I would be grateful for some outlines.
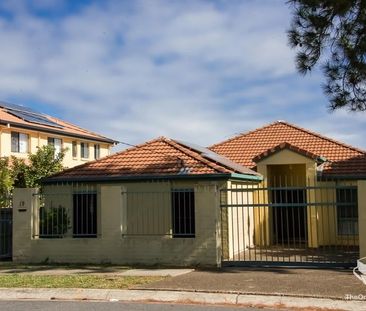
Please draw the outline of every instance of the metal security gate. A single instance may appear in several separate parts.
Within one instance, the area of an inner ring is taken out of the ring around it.
[[[357,187],[350,184],[335,182],[312,182],[308,181],[306,186],[301,186],[294,183],[280,183],[270,186],[248,184],[237,187],[221,190],[222,260],[224,265],[249,265],[340,266],[344,267],[354,265],[359,256],[358,233]]]
[[[0,260],[8,260],[12,258],[12,208],[0,208]]]

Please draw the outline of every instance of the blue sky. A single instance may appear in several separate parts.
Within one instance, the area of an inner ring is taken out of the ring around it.
[[[345,110],[329,113],[326,99],[321,90],[322,76],[317,70],[305,78],[297,74],[294,64],[294,53],[287,45],[286,31],[290,23],[290,11],[283,0],[232,0],[228,1],[190,0],[79,1],[45,0],[1,0],[0,5],[0,71],[0,100],[26,105],[69,121],[112,138],[135,144],[161,135],[207,145],[226,139],[230,136],[256,128],[276,120],[285,120],[353,145],[366,149],[364,134],[366,125],[364,113],[350,113]]]

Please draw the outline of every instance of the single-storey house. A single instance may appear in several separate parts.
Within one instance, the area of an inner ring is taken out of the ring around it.
[[[46,179],[41,193],[35,189],[17,189],[14,198],[14,261],[33,262],[47,261],[62,262],[105,262],[131,264],[145,264],[221,266],[225,264],[244,265],[278,264],[293,265],[353,265],[358,257],[366,256],[366,152],[282,121],[278,121],[262,128],[235,137],[205,149],[196,145],[166,138],[159,138],[108,157],[67,170]]]
[[[196,265],[215,266],[220,264],[221,256],[219,252],[221,242],[219,226],[220,222],[220,190],[243,183],[257,184],[262,178],[258,173],[235,163],[205,148],[162,137],[102,159],[69,169],[46,180],[41,196],[35,189],[16,189],[14,196],[14,241],[13,260],[27,262],[51,261],[56,262],[104,262],[134,264]],[[30,206],[24,206],[23,202],[30,202]]]

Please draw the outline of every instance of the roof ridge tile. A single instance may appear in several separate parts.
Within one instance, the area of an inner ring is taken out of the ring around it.
[[[314,131],[311,131],[302,127],[296,125],[283,120],[278,120],[263,126],[250,131],[233,136],[233,137],[223,141],[207,147],[211,150],[218,146],[222,145],[229,142],[244,136],[247,136],[251,134],[256,132],[261,131],[269,127],[273,126],[277,124],[282,124],[293,128],[304,132],[311,135],[315,136],[319,138],[336,144],[363,154],[366,154],[366,150],[363,150],[359,148],[341,142],[323,135]]]
[[[271,123],[270,123],[260,127],[254,129],[246,132],[242,132],[232,137],[215,144],[212,145],[207,148],[211,150],[216,147],[234,140],[240,138],[240,137],[249,135],[255,132],[260,131],[271,126],[275,125],[275,124],[280,122],[281,121],[276,121]]]

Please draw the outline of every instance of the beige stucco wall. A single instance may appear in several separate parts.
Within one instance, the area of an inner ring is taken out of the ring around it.
[[[94,144],[100,144],[100,157],[108,156],[112,145],[91,140],[87,140],[60,135],[43,133],[43,132],[29,130],[12,127],[0,126],[0,157],[5,157],[14,156],[25,159],[28,157],[28,153],[17,153],[11,152],[11,131],[27,134],[29,135],[28,147],[30,153],[34,153],[37,151],[37,147],[47,145],[48,136],[49,137],[62,139],[63,148],[67,149],[63,164],[66,167],[73,167],[89,161],[94,160]],[[89,143],[89,158],[81,158],[81,154],[80,143],[82,142]],[[77,140],[78,156],[74,158],[72,154],[72,142]]]
[[[258,183],[249,183],[234,181],[228,181],[227,185],[227,189],[225,192],[226,202],[221,202],[232,206],[222,209],[223,225],[222,233],[223,239],[224,258],[230,260],[241,260],[243,255],[242,252],[254,245],[254,208],[249,206],[244,206],[253,203],[253,192],[247,190],[256,187]],[[243,191],[235,191],[235,189],[246,189]]]
[[[257,171],[263,175],[265,182],[269,183],[268,176],[267,165],[282,165],[301,164],[305,164],[306,178],[309,179],[314,179],[316,172],[316,162],[311,159],[294,152],[290,150],[285,149],[276,153],[269,157],[264,159],[257,164]]]
[[[31,234],[38,231],[30,227],[31,217],[37,209],[36,205],[30,207],[30,213],[14,213],[14,250],[13,261],[18,262],[40,262],[44,261],[59,262],[76,262],[133,264],[183,266],[197,265],[204,266],[216,266],[220,264],[221,256],[219,190],[223,182],[195,181],[185,182],[141,183],[101,184],[97,185],[99,222],[98,220],[98,238],[75,238],[69,237],[57,239],[43,239]],[[157,213],[161,213],[159,232],[167,232],[171,230],[171,224],[168,229],[168,221],[170,209],[170,203],[158,202],[154,203],[151,196],[142,197],[139,202],[129,206],[132,202],[127,198],[125,193],[138,192],[152,193],[169,191],[173,188],[195,188],[195,238],[174,238],[170,235],[147,235],[135,236],[121,233],[136,233],[136,229],[130,229],[129,217],[135,217],[150,208],[150,214],[143,215],[138,223],[145,225],[139,233],[148,233],[152,230],[151,226],[156,226],[158,219],[151,209],[158,209]],[[74,190],[71,186],[61,186],[51,189],[46,187],[46,191],[54,194],[56,189],[60,195],[55,194],[52,198],[54,204],[70,205],[70,198]],[[17,190],[14,200],[15,207],[22,200],[28,202],[33,202],[30,193]]]

